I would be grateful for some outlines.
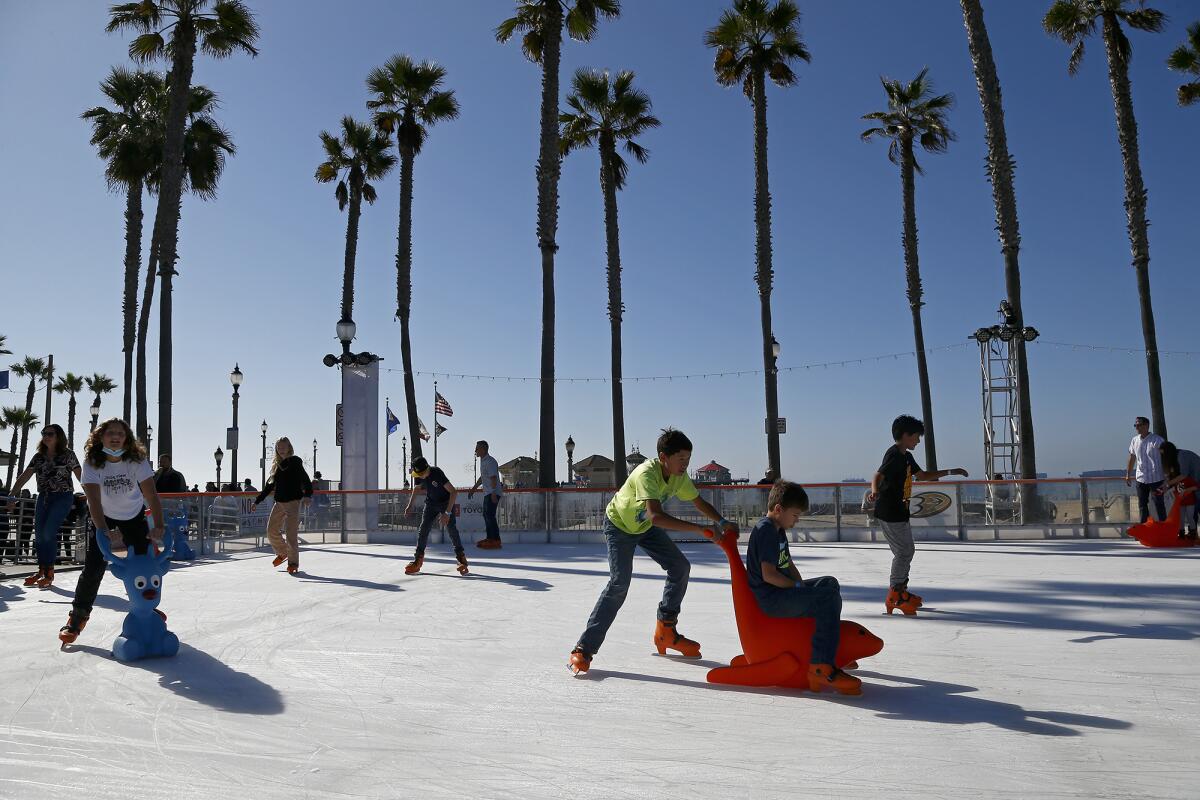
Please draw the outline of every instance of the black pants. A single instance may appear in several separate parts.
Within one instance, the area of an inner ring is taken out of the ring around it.
[[[1163,480],[1150,483],[1136,482],[1137,490],[1140,522],[1145,523],[1150,517],[1148,503],[1149,497],[1163,485]],[[1154,494],[1154,503],[1160,520],[1165,520],[1166,516],[1164,495]]]
[[[107,564],[95,540],[96,534],[95,530],[89,530],[85,563],[77,584],[73,604],[73,608],[76,614],[85,618],[89,616],[106,570]],[[145,554],[149,545],[149,529],[144,512],[131,519],[123,521],[105,517],[107,528],[119,530],[126,546],[139,554]]]
[[[461,552],[463,548],[456,521],[456,517],[452,509],[448,511],[446,502],[438,503],[426,501],[423,507],[422,518],[418,533],[418,542],[416,548],[416,555],[423,555],[426,548],[430,531],[435,521],[440,514],[449,513],[449,521],[447,528],[455,553]]]

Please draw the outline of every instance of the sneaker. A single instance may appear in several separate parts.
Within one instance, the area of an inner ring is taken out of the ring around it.
[[[417,554],[414,558],[405,568],[405,574],[410,575],[414,575],[419,573],[423,565],[423,554]]]
[[[581,647],[577,646],[571,651],[567,668],[575,675],[586,673],[590,666],[593,656],[585,651]]]
[[[684,657],[693,658],[701,658],[700,644],[693,640],[688,639],[677,631],[677,623],[658,620],[653,640],[659,654],[665,656],[667,649],[678,650]]]
[[[286,556],[282,555],[276,555],[272,562],[272,567],[277,567],[281,565],[286,560]]]
[[[810,691],[819,692],[825,689],[831,689],[842,695],[858,696],[862,694],[861,687],[861,680],[829,664],[810,664],[808,671],[807,678]]]
[[[502,549],[502,544],[500,539],[496,538],[486,538],[476,542],[476,547],[480,549]]]

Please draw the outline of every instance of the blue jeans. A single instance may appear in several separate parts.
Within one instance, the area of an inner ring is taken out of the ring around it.
[[[626,597],[632,576],[635,549],[639,546],[668,574],[659,608],[656,617],[661,621],[676,622],[690,575],[690,563],[664,529],[653,527],[644,533],[633,536],[620,530],[606,517],[603,529],[607,542],[610,577],[589,618],[586,629],[577,645],[590,655],[597,652]]]
[[[500,497],[490,494],[484,495],[483,513],[486,531],[486,538],[499,540],[500,537],[497,519],[497,511]]]
[[[1145,523],[1149,518],[1148,498],[1163,485],[1164,481],[1160,481],[1149,483],[1136,482],[1140,522]],[[1165,500],[1163,495],[1154,494],[1154,500],[1159,520],[1166,519]]]
[[[423,507],[422,518],[418,533],[418,542],[416,548],[416,555],[423,555],[427,545],[430,531],[437,517],[443,513],[448,513],[449,519],[447,530],[451,539],[454,550],[456,554],[463,549],[453,509],[448,510],[445,502],[437,503],[426,501]]]
[[[840,594],[840,585],[835,577],[826,576],[804,580],[794,589],[784,589],[776,587],[764,597],[757,597],[759,606],[767,616],[781,618],[812,617],[815,623],[813,635],[810,664],[833,664],[839,642],[842,601]]]
[[[58,538],[58,533],[74,502],[74,495],[70,492],[42,492],[37,498],[35,508],[35,539],[39,568],[53,567],[56,561]]]

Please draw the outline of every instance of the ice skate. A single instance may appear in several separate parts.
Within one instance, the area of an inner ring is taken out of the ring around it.
[[[582,648],[578,646],[572,650],[567,667],[575,675],[579,675],[587,672],[590,666],[593,656],[585,652]]]
[[[681,635],[677,630],[676,623],[659,620],[654,635],[653,640],[659,654],[665,656],[668,649],[676,650],[686,658],[701,658],[700,644]]]
[[[405,574],[410,575],[418,574],[421,570],[423,565],[423,554],[417,554],[414,558],[405,568]]]
[[[67,624],[60,629],[59,636],[62,643],[61,649],[65,649],[67,645],[74,643],[78,636],[87,624],[88,616],[80,615],[78,611],[72,610],[69,614]]]
[[[272,567],[277,567],[283,564],[286,559],[286,555],[276,555],[272,562]]]
[[[479,549],[502,549],[501,539],[496,538],[486,538],[476,542],[476,547]]]
[[[39,568],[38,572],[26,577],[23,584],[26,587],[31,587],[36,585],[43,578],[43,571]],[[1182,531],[1180,536],[1182,539]]]
[[[457,569],[460,575],[469,575],[469,568],[465,553],[462,549],[455,553],[457,564]]]
[[[895,609],[899,609],[906,616],[912,616],[916,615],[919,604],[914,600],[914,596],[899,587],[894,587],[889,590],[886,601],[886,614],[891,615]]]
[[[825,689],[831,689],[840,694],[854,696],[861,695],[861,680],[844,672],[830,664],[811,664],[808,669],[807,678],[810,691],[819,692]]]
[[[52,566],[43,572],[36,584],[39,589],[47,589],[53,585],[54,577],[54,570]]]
[[[287,573],[290,575],[295,575],[299,572],[299,567],[298,563],[294,562],[289,562],[287,569]]]

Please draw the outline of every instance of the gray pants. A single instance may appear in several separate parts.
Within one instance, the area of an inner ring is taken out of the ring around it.
[[[910,566],[915,552],[915,547],[911,527],[909,521],[899,522],[892,522],[877,520],[893,554],[893,558],[891,567],[889,587],[907,584],[909,577]]]

